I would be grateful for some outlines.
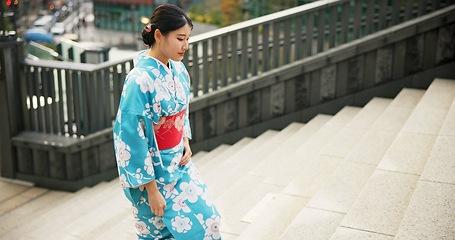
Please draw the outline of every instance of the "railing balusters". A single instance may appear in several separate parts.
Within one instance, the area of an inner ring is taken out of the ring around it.
[[[194,96],[199,96],[200,85],[199,64],[199,59],[198,44],[193,44],[192,47],[193,64],[192,73],[192,80],[193,92]]]
[[[59,128],[59,132],[63,135],[65,134],[65,126],[64,107],[64,103],[63,98],[64,100],[63,83],[64,79],[62,78],[62,74],[64,74],[64,70],[59,69],[55,69],[57,70],[58,91],[57,96],[58,94],[58,119],[59,125],[58,123]]]
[[[294,27],[292,23],[293,18],[289,18],[284,21],[284,37],[283,52],[284,64],[287,64],[291,62],[291,58],[290,53],[292,49],[291,38],[291,27]]]
[[[317,26],[317,48],[316,53],[319,53],[323,51],[324,47],[324,29],[326,24],[325,23],[325,9],[321,9],[317,12],[316,16]]]
[[[238,78],[238,74],[237,70],[238,64],[238,33],[237,31],[230,34],[231,40],[231,83],[233,83],[237,82]]]
[[[71,136],[74,134],[73,127],[72,128],[74,121],[74,109],[75,105],[74,101],[74,90],[73,81],[71,73],[71,71],[67,71],[65,72],[66,82],[66,92],[67,100],[66,98],[67,112],[67,128],[66,132]]]
[[[366,23],[366,35],[369,34],[373,33],[374,29],[374,25],[375,7],[375,0],[368,0],[367,8]]]
[[[243,80],[247,78],[248,70],[248,59],[250,59],[248,52],[249,43],[248,38],[249,29],[245,29],[241,31],[241,55],[241,64],[240,68],[241,74],[240,79]]]
[[[269,48],[269,23],[265,23],[261,26],[263,27],[262,40],[262,71],[260,72],[265,72],[269,70],[269,63],[270,59]]]
[[[399,23],[400,21],[400,16],[401,8],[400,3],[401,5],[401,0],[395,0],[394,2],[393,0],[392,7],[391,24],[391,25],[395,25]]]
[[[406,21],[412,18],[413,14],[412,11],[413,13],[413,9],[414,1],[412,0],[406,0],[406,4],[405,13],[404,21]]]
[[[228,61],[227,63],[228,57],[228,35],[223,35],[222,38],[222,43],[221,50],[222,54],[221,69],[222,67],[221,76],[221,86],[223,86],[223,87],[228,85],[228,77],[227,73],[228,67]]]
[[[280,42],[280,32],[281,26],[280,28],[281,23],[277,21],[272,23],[273,29],[273,35],[272,56],[273,61],[272,62],[272,68],[278,68],[280,65],[280,49],[281,51]]]
[[[297,60],[301,59],[303,55],[302,52],[302,44],[303,46],[302,39],[302,17],[303,16],[299,15],[295,17],[295,33],[294,35],[295,55],[294,59]]]
[[[213,87],[213,91],[217,90],[218,89],[220,77],[218,71],[218,65],[219,67],[218,60],[219,62],[218,57],[219,56],[218,49],[218,39],[217,37],[212,39],[212,47],[211,56],[212,62],[211,60],[212,66],[212,71]]]
[[[72,87],[73,93],[74,115],[74,121],[72,121],[70,126],[73,130],[73,134],[77,136],[80,136],[79,130],[81,130],[77,128],[81,125],[82,118],[81,120],[81,106],[82,96],[83,96],[80,84],[80,79],[78,75],[78,71],[72,71],[71,73]],[[90,106],[96,105],[96,101],[92,101],[92,103]],[[94,111],[91,116],[97,116],[97,113]],[[91,89],[95,90],[96,88],[97,87],[92,85]],[[96,92],[92,92],[93,96],[97,96]]]
[[[337,18],[338,14],[337,13],[337,9],[333,7],[330,8],[329,36],[329,48],[332,48],[336,46],[337,24]],[[357,22],[356,20],[354,23],[354,30],[355,34],[358,34],[358,31],[360,31],[360,17],[357,18],[359,18]]]
[[[258,55],[259,46],[258,33],[258,27],[256,26],[252,28],[252,37],[251,46],[252,50],[251,57],[251,76],[256,76],[258,73],[259,62]]]
[[[209,66],[209,59],[208,50],[209,52],[208,44],[208,40],[202,42],[202,52],[203,56],[202,63],[202,81],[203,79],[202,86],[202,91],[203,93],[207,93],[213,84],[211,84],[210,71],[211,73]]]
[[[313,53],[313,34],[314,20],[314,16],[313,12],[309,12],[307,15],[306,36],[305,47],[305,52],[306,52],[305,56],[311,56]]]
[[[349,29],[350,9],[350,5],[349,1],[346,1],[342,3],[342,18],[341,25],[342,23],[341,30],[341,39],[340,37],[341,44],[348,42],[349,36]]]

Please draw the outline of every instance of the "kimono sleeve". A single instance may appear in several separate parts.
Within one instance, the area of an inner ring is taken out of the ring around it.
[[[158,122],[160,115],[160,107],[159,102],[156,98],[156,92],[151,90],[154,87],[146,85],[154,83],[148,77],[141,74],[137,76],[133,74],[132,76],[127,77],[114,126],[113,135],[114,133],[114,146],[120,180],[123,188],[137,187],[147,183],[155,179],[155,172],[154,163],[160,162],[160,157],[155,138],[153,128],[153,124]]]

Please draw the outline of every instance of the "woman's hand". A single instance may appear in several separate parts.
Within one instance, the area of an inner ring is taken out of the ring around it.
[[[156,216],[163,217],[164,215],[164,211],[166,206],[166,202],[164,198],[160,192],[159,191],[156,184],[156,180],[152,180],[154,181],[144,184],[148,194],[148,199],[151,210]]]
[[[183,166],[187,164],[190,160],[192,155],[192,153],[189,142],[189,139],[185,137],[184,140],[184,149],[182,158],[179,164],[179,166]]]

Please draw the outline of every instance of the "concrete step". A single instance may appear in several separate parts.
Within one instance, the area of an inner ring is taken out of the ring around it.
[[[414,194],[396,235],[397,240],[413,239],[444,240],[454,239],[455,233],[454,225],[455,213],[455,204],[454,200],[455,192],[455,185],[453,184],[444,183],[429,181],[419,181],[415,190]]]
[[[216,199],[216,205],[222,216],[223,222],[221,226],[221,231],[224,233],[228,233],[234,235],[240,235],[252,222],[242,218],[268,194],[278,194],[282,192],[283,187],[264,183],[262,182],[262,178],[246,175],[232,185],[232,187],[226,190],[225,194]]]
[[[377,127],[374,129],[369,129],[366,134],[362,137],[345,158],[345,160],[335,169],[334,173],[327,182],[309,202],[309,206],[315,208],[342,213],[346,213],[349,209],[375,169],[377,164],[390,146],[398,132],[398,128],[392,129],[385,129]],[[403,90],[377,118],[374,122],[372,126],[383,126],[393,118],[396,122],[395,126],[403,125],[407,118],[404,114],[400,117],[400,121],[394,117],[398,113],[404,113],[403,109],[414,108],[420,98],[424,93],[420,91],[413,91]],[[406,99],[407,104],[406,107],[399,107],[402,103],[401,99]],[[409,99],[418,100],[408,102]]]
[[[229,149],[230,145],[224,144],[222,144],[220,145],[211,151],[205,154],[200,158],[195,161],[194,162],[198,168],[199,169],[203,168],[204,166],[212,160],[214,159],[224,151],[228,149]]]
[[[72,214],[76,213],[79,211],[83,211],[81,205],[84,205],[88,208],[90,208],[90,203],[93,203],[91,207],[98,206],[95,200],[97,195],[104,193],[107,189],[103,186],[108,184],[103,182],[92,188],[88,188],[71,194],[63,199],[49,199],[46,205],[51,206],[47,211],[40,215],[36,215],[22,226],[6,233],[4,237],[8,239],[29,239],[41,234],[45,235],[49,233],[49,229],[55,229],[71,222]]]
[[[56,211],[49,212],[37,228],[27,233],[27,237],[34,237],[38,239],[52,238],[59,239],[66,237],[77,237],[78,232],[75,232],[73,236],[69,231],[85,231],[78,226],[77,221],[84,216],[100,209],[106,212],[108,211],[115,212],[109,207],[104,208],[104,205],[110,205],[106,202],[107,198],[111,201],[117,201],[117,209],[122,209],[121,204],[123,202],[123,198],[115,198],[116,194],[112,194],[117,190],[121,188],[116,180],[102,185],[93,189],[99,189],[96,191],[91,191],[90,195],[84,199],[79,199],[79,202],[69,201],[67,202]],[[103,216],[96,216],[92,221],[98,218],[103,220]],[[45,229],[55,229],[51,234]],[[66,210],[61,210],[63,206]],[[57,213],[57,215],[53,214]]]
[[[251,225],[246,230],[242,232],[238,239],[241,240],[243,239],[248,240],[252,239],[273,240],[277,239],[288,225],[294,218],[296,214],[307,202],[308,198],[301,197],[284,194],[269,194],[264,197],[263,201],[259,202],[247,215],[248,221],[251,221]]]
[[[304,239],[313,240],[325,240],[330,238],[330,237],[337,228],[340,222],[343,218],[344,214],[340,213],[307,207],[300,210],[294,219],[289,225],[283,233],[276,239],[283,240],[300,240]]]
[[[437,135],[438,135],[446,115],[455,97],[455,82],[440,80],[435,80],[427,90],[403,126],[392,144],[385,154],[381,161],[350,210],[346,215],[340,227],[344,227],[393,236],[396,234],[420,176],[427,161]]]
[[[342,227],[356,229],[368,232],[373,232],[393,236],[397,231],[404,213],[409,203],[419,178],[418,176],[409,174],[392,172],[380,170],[374,172],[349,211],[346,215],[341,224]]]
[[[26,225],[30,223],[34,219],[45,214],[55,207],[63,203],[72,197],[72,194],[64,192],[56,191],[50,191],[45,194],[41,195],[33,200],[23,204],[19,207],[0,216],[0,239],[16,239],[13,237],[9,237],[6,235],[10,232],[19,232],[23,234],[23,230],[26,230]]]
[[[251,138],[245,137],[247,138],[243,138],[234,144],[232,145],[220,145],[219,147],[215,148],[215,150],[219,148],[220,146],[224,146],[224,150],[219,152],[215,155],[211,155],[207,157],[212,158],[207,161],[207,163],[202,166],[197,165],[198,168],[200,172],[204,172],[217,174],[216,173],[218,172],[214,168],[219,166],[226,162],[225,160],[227,159],[241,149],[247,146],[253,139]]]
[[[379,98],[374,98],[366,104],[352,120],[348,122],[344,128],[337,134],[333,136],[335,136],[330,142],[326,143],[325,147],[321,149],[321,153],[320,154],[344,158],[359,141],[365,134],[368,129],[389,105],[393,101],[389,99]]]
[[[296,149],[304,144],[306,140],[319,131],[319,129],[331,119],[331,116],[323,115],[319,115],[295,132],[290,132],[288,139],[283,145],[274,148],[274,151],[265,157],[262,163],[255,166],[248,173],[252,175],[259,176],[269,179],[268,182],[281,185],[288,183],[279,183],[275,180],[286,178],[289,179],[288,172],[296,168],[290,165],[296,165],[300,162],[296,160],[299,156],[294,156],[295,149]],[[277,162],[284,165],[277,167]]]
[[[345,107],[340,111],[323,126],[309,139],[297,149],[293,153],[295,165],[291,166],[295,170],[299,169],[298,174],[284,176],[276,181],[280,181],[280,184],[287,184],[283,192],[288,194],[306,197],[312,197],[319,187],[324,183],[326,178],[330,175],[334,168],[341,162],[342,158],[330,156],[319,155],[320,150],[324,148],[327,142],[331,141],[336,134],[340,132],[343,127],[358,114],[361,108],[351,107]],[[272,181],[274,179],[268,179],[268,181]]]
[[[455,100],[454,100],[441,128],[432,150],[408,207],[396,235],[396,239],[452,239],[455,234],[455,230],[453,227],[455,216],[455,206],[454,202],[455,190],[455,177],[453,169],[455,169]]]
[[[357,126],[360,128],[366,128],[367,130],[363,137],[354,142],[354,146],[335,169],[329,178],[311,199],[308,204],[296,217],[282,236],[281,239],[295,239],[304,238],[304,236],[311,236],[315,239],[329,239],[337,229],[345,214],[349,209],[368,180],[376,167],[376,163],[381,159],[385,152],[392,142],[399,128],[395,128],[395,132],[391,131],[386,131],[378,126],[388,126],[387,124],[391,119],[395,120],[401,119],[401,126],[407,118],[404,114],[398,119],[394,118],[395,113],[402,113],[403,108],[413,108],[424,93],[406,90],[401,92],[393,101],[386,99],[379,99],[379,101],[369,103],[377,105],[376,107],[363,111],[357,115],[358,117],[349,122],[347,126],[343,131],[350,131]],[[408,117],[412,110],[408,110]],[[374,118],[367,117],[371,114]],[[375,130],[371,129],[375,125]]]

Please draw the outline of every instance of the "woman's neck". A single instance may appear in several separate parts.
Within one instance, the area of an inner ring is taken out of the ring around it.
[[[148,56],[152,57],[156,59],[165,65],[169,67],[169,59],[164,56],[158,49],[152,47],[148,52]]]

